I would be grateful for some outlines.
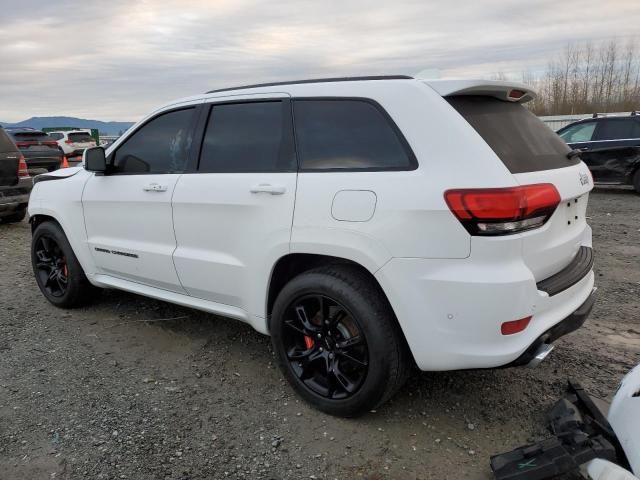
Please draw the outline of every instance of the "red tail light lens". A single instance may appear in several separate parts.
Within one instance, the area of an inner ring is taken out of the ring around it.
[[[67,144],[72,144],[73,142],[71,140],[67,139],[64,143]]]
[[[501,331],[502,335],[510,335],[521,332],[526,329],[532,317],[530,316],[525,318],[513,321],[504,322],[501,326]]]
[[[18,141],[17,140],[16,145],[18,148],[23,148],[28,147],[32,145],[36,145],[37,143],[38,142],[28,141]]]
[[[58,145],[56,141],[44,141],[40,143],[43,145],[51,146],[53,147],[57,147]]]
[[[25,159],[22,155],[19,159],[18,168],[18,177],[29,177],[28,167],[26,163]]]
[[[449,190],[445,192],[445,202],[471,235],[503,235],[523,231],[543,225],[554,212],[561,199],[557,189],[551,184],[535,184],[525,186],[489,189],[463,189]]]

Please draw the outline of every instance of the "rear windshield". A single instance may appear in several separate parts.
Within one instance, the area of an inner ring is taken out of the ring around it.
[[[37,131],[32,132],[12,132],[12,134],[17,141],[27,141],[32,140],[43,141],[50,138],[46,133]]]
[[[0,129],[0,152],[3,153],[9,152],[13,152],[17,151],[17,148],[13,142],[3,129]]]
[[[73,142],[89,142],[94,141],[93,137],[89,134],[84,132],[79,132],[81,133],[69,133],[68,136],[69,140]]]
[[[481,96],[454,96],[445,98],[467,121],[480,135],[513,174],[555,169],[577,164],[581,160],[576,156],[569,160],[565,155],[571,150],[560,137],[521,104],[502,101],[491,97]]]

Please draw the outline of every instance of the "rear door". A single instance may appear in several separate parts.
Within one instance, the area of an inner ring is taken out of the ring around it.
[[[544,183],[553,184],[560,194],[561,202],[552,216],[543,226],[521,234],[524,260],[538,282],[560,271],[571,262],[581,245],[590,243],[590,230],[586,222],[588,194],[593,185],[587,166],[576,156],[566,157],[570,149],[563,140],[523,106],[488,97],[472,96],[454,96],[446,99],[471,125],[482,137],[521,185]]]
[[[191,152],[194,122],[196,118],[196,107],[188,106],[160,114],[141,126],[110,154],[109,159],[113,170],[107,175],[94,174],[88,181],[84,189],[82,201],[88,241],[99,273],[179,293],[185,293],[177,277],[172,257],[176,244],[173,226],[171,199],[177,182],[183,172],[189,169],[189,156]]]
[[[18,167],[20,154],[13,142],[4,130],[0,127],[0,187],[11,186],[17,184],[18,180]],[[0,196],[2,196],[1,190],[0,192]]]
[[[68,137],[69,145],[75,150],[84,150],[91,147],[96,146],[95,139],[91,136],[89,132],[69,132]]]
[[[290,102],[285,94],[258,99],[237,97],[232,101],[216,103],[207,106],[201,119],[202,142],[197,173],[186,173],[178,180],[173,199],[173,213],[177,244],[173,259],[181,282],[187,292],[192,296],[243,309],[256,315],[264,315],[264,295],[273,265],[278,258],[288,253],[296,189],[296,166],[293,143]]]

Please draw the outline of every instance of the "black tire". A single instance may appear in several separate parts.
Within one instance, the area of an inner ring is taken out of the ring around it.
[[[99,289],[90,284],[69,243],[62,229],[56,222],[46,221],[38,226],[33,233],[31,249],[32,268],[39,288],[47,300],[54,305],[61,308],[72,308],[87,304],[94,300]]]
[[[25,219],[26,213],[26,209],[22,209],[10,215],[2,217],[0,219],[3,223],[16,223],[20,222]]]
[[[412,363],[408,347],[393,312],[380,288],[367,274],[357,267],[348,265],[330,265],[302,273],[285,285],[274,303],[270,326],[273,347],[282,372],[300,396],[320,410],[335,416],[353,417],[375,408],[393,396],[406,381]],[[307,312],[310,301],[317,301],[318,307],[310,313],[303,313],[303,318],[313,315],[306,324],[313,326],[312,331],[319,332],[317,343],[299,329],[300,312]],[[354,344],[360,336],[364,337],[364,345],[359,342],[345,353],[339,346]],[[341,370],[352,368],[349,375],[345,375]],[[339,324],[333,323],[340,316]],[[322,383],[323,374],[327,383]],[[361,371],[366,368],[363,377]],[[303,356],[303,361],[296,360]]]
[[[636,193],[640,194],[640,168],[636,170],[636,171],[633,178],[633,186],[635,190]]]

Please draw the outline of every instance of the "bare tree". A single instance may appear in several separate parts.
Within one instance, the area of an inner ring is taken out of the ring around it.
[[[526,71],[522,76],[525,83],[531,84],[538,90],[539,96],[528,106],[537,114],[563,114],[617,111],[626,111],[640,108],[640,59],[636,39],[632,38],[622,48],[617,38],[595,45],[590,42],[580,45],[568,44],[559,57],[550,60],[545,71],[538,76]]]

